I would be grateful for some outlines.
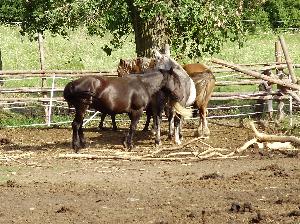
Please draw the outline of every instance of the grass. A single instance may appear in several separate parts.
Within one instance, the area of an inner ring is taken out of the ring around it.
[[[0,184],[2,184],[6,182],[12,178],[16,173],[19,169],[20,168],[14,167],[2,167],[4,166],[0,167]]]
[[[45,46],[46,69],[67,69],[76,70],[80,69],[91,70],[115,70],[120,58],[131,58],[135,57],[135,45],[133,39],[133,35],[129,35],[123,47],[112,52],[112,56],[107,56],[102,49],[105,45],[109,43],[110,37],[109,33],[103,38],[96,36],[90,36],[86,34],[84,28],[70,32],[69,38],[65,38],[60,36],[53,36],[46,31],[44,44]],[[20,35],[18,27],[5,26],[0,25],[0,46],[2,54],[3,70],[28,70],[40,68],[39,60],[38,45],[37,41],[31,41],[26,37]],[[270,32],[262,33],[252,35],[247,35],[243,47],[240,48],[236,42],[229,42],[224,45],[220,53],[213,55],[213,57],[236,63],[258,63],[275,61],[275,57],[274,53],[275,43],[278,39],[278,35]],[[294,62],[300,63],[300,32],[296,33],[285,33],[281,34],[285,39],[291,57]],[[212,56],[205,55],[201,58],[197,58],[193,60],[187,59],[183,60],[189,62],[198,61],[210,64],[209,60]]]
[[[109,42],[109,35],[103,38],[96,36],[90,36],[85,34],[84,28],[71,32],[69,37],[65,38],[61,36],[53,36],[46,31],[44,40],[46,69],[64,69],[79,70],[83,69],[88,70],[114,70],[119,62],[120,58],[130,58],[134,57],[135,46],[132,40],[132,36],[129,37],[123,48],[113,51],[111,56],[107,56],[105,52],[101,49]],[[26,36],[24,37],[20,35],[18,27],[5,26],[1,25],[0,28],[0,45],[2,53],[3,70],[31,70],[40,68],[39,58],[38,41],[31,41]]]
[[[96,36],[90,36],[86,34],[84,28],[71,32],[68,38],[57,36],[53,36],[46,31],[44,43],[45,51],[46,69],[52,69],[57,70],[61,69],[80,70],[96,70],[107,71],[116,70],[120,58],[131,58],[135,57],[135,45],[133,39],[133,35],[129,35],[126,42],[122,48],[114,51],[109,57],[102,49],[105,45],[109,43],[110,37],[109,33],[103,38]],[[211,65],[210,59],[213,57],[240,64],[245,63],[258,63],[275,61],[275,43],[278,39],[278,34],[268,32],[264,33],[252,35],[247,35],[244,44],[241,48],[234,42],[229,42],[224,45],[220,53],[212,55],[205,55],[201,58],[197,58],[193,60],[187,59],[181,60],[187,62],[195,62],[197,61]],[[3,66],[3,70],[33,70],[40,69],[38,44],[37,41],[31,41],[25,36],[21,36],[18,27],[6,26],[0,25],[0,47],[2,55]],[[37,123],[43,123],[44,119],[42,115],[37,115],[44,110],[39,108],[21,113],[15,110],[11,110],[0,114],[0,126]],[[282,33],[288,47],[290,56],[295,63],[300,63],[300,32],[296,33]],[[41,81],[38,77],[22,80],[15,80],[5,81],[4,88],[29,87],[37,87],[41,86]],[[214,91],[241,91],[240,86],[227,86],[225,87],[216,87]],[[55,81],[55,87],[62,87],[69,81],[65,79],[59,79]],[[256,90],[254,86],[242,86],[242,92],[250,92]],[[70,117],[54,115],[54,121],[65,121]],[[46,79],[46,86],[51,88],[52,78]],[[296,74],[300,78],[300,69],[298,69]],[[239,104],[239,101],[225,102],[230,103]],[[20,97],[26,94],[19,94]]]
[[[239,48],[238,44],[234,42],[228,42],[224,47],[220,53],[213,55],[213,57],[219,58],[228,61],[233,62],[237,64],[252,63],[256,63],[275,62],[275,43],[278,39],[278,35],[270,32],[268,33],[261,33],[253,35],[249,35],[246,37],[247,39],[243,46],[244,47]],[[288,48],[289,54],[293,61],[300,64],[300,51],[299,53],[300,45],[300,32],[297,33],[285,33],[281,34],[284,38]]]

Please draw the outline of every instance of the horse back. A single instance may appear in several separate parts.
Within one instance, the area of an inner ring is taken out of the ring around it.
[[[183,66],[183,68],[188,74],[191,78],[195,76],[198,76],[204,73],[212,73],[211,71],[206,65],[198,63],[193,63],[195,64],[187,64]]]
[[[195,103],[196,103],[198,108],[202,107],[206,107],[211,97],[213,90],[215,86],[215,77],[212,72],[208,67],[203,64],[197,63],[193,64],[188,64],[183,66],[183,67],[194,82],[195,83],[196,91],[196,99]]]

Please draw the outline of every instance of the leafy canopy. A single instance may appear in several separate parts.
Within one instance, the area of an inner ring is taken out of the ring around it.
[[[67,35],[67,30],[76,28],[79,26],[86,26],[89,33],[93,35],[104,35],[108,32],[112,33],[113,37],[111,44],[114,48],[120,46],[129,34],[135,32],[134,27],[134,22],[132,13],[138,14],[141,23],[147,24],[147,21],[152,21],[159,17],[164,19],[167,32],[160,35],[167,35],[173,49],[178,54],[182,54],[191,58],[200,56],[205,52],[212,54],[219,51],[223,43],[228,40],[234,41],[241,40],[243,31],[241,23],[241,17],[237,14],[238,9],[237,0],[129,0],[23,0],[18,0],[23,3],[22,14],[22,27],[23,33],[27,33],[34,37],[38,32],[42,33],[46,30],[50,30],[54,34],[58,34]],[[144,31],[152,28],[143,26]]]

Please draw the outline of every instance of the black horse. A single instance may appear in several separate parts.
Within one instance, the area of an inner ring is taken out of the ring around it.
[[[179,78],[171,69],[167,71],[166,70],[154,71],[149,73],[132,75],[124,77],[114,77],[92,76],[88,76],[80,78],[69,83],[65,86],[64,93],[64,97],[69,106],[73,106],[75,109],[75,117],[72,123],[73,134],[72,141],[72,146],[75,152],[84,147],[85,143],[82,125],[85,113],[87,109],[92,108],[106,114],[112,115],[124,113],[128,113],[131,122],[129,131],[124,140],[123,145],[130,150],[133,148],[132,142],[133,134],[136,129],[139,120],[144,110],[149,103],[153,95],[160,90],[162,90],[169,96],[176,101],[182,100],[183,96]]]

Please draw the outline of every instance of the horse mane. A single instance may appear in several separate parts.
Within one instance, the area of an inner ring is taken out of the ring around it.
[[[123,60],[125,59],[120,59],[120,62],[119,62],[117,71],[119,76],[122,76],[130,74],[136,74],[145,73],[149,71],[154,70],[156,64],[155,60],[151,58],[142,57],[138,57],[134,59]]]

